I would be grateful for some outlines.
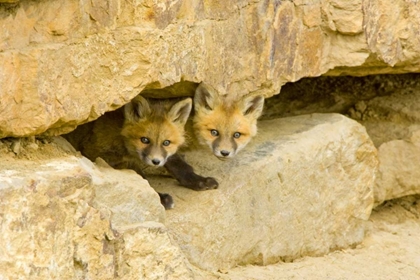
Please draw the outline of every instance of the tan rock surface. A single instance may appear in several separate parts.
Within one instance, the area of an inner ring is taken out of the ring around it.
[[[7,141],[1,142],[0,175],[0,266],[0,278],[5,279],[113,279],[117,276],[121,279],[195,279],[195,275],[202,275],[205,280],[212,276],[199,271],[189,264],[177,245],[172,241],[160,221],[164,219],[164,210],[155,191],[141,177],[130,171],[119,171],[103,167],[97,168],[85,158],[76,157],[61,147],[63,140],[48,144],[38,143],[38,149],[30,151],[30,146],[25,140],[21,142],[20,154],[17,156],[9,150]]]
[[[225,270],[240,264],[269,264],[282,260],[291,260],[307,255],[323,255],[336,248],[345,248],[363,241],[366,221],[373,206],[373,185],[377,164],[376,151],[364,128],[358,123],[340,115],[332,114],[315,114],[303,116],[259,122],[259,135],[232,161],[220,161],[205,151],[186,154],[186,159],[195,167],[197,172],[217,178],[220,183],[219,189],[205,192],[197,192],[177,187],[174,179],[148,178],[151,183],[158,191],[171,193],[175,200],[175,209],[167,211],[166,224],[170,232],[192,264],[206,270]]]
[[[378,204],[391,199],[420,193],[420,170],[419,166],[420,156],[420,127],[410,140],[395,140],[387,142],[381,145],[378,150],[379,166],[377,178],[375,185],[375,203]]]
[[[148,222],[136,225],[132,225],[123,229],[124,235],[123,240],[116,249],[116,254],[120,254],[119,258],[117,274],[121,279],[180,279],[197,279],[201,274],[202,279],[212,279],[211,275],[199,271],[189,264],[188,261],[182,253],[179,247],[169,236],[166,229],[163,224],[151,222]]]
[[[365,240],[354,249],[339,250],[322,257],[306,257],[291,263],[283,263],[262,267],[256,266],[238,267],[221,274],[221,279],[250,280],[260,280],[271,279],[275,280],[304,279],[320,280],[331,279],[353,280],[358,279],[373,279],[377,280],[392,279],[405,279],[414,280],[420,278],[420,260],[418,256],[420,249],[420,219],[419,196],[391,201],[374,210],[369,220],[369,227]]]
[[[38,141],[28,143],[23,140],[19,142],[18,156],[12,153],[10,139],[0,142],[0,193],[0,228],[2,235],[0,247],[8,249],[0,251],[1,275],[34,279],[65,278],[116,279],[161,279],[167,275],[169,279],[321,279],[329,278],[350,279],[368,278],[373,279],[418,279],[420,264],[418,260],[419,242],[419,197],[410,197],[390,202],[375,209],[369,219],[364,240],[353,249],[338,250],[321,257],[305,257],[290,263],[280,263],[263,267],[255,266],[238,267],[215,274],[209,274],[192,266],[181,254],[171,228],[167,229],[157,222],[150,221],[121,226],[117,232],[110,229],[109,211],[95,209],[89,202],[95,197],[93,189],[88,183],[91,169],[67,159],[68,153],[55,148],[54,144],[44,144]],[[215,202],[210,199],[213,192],[223,191],[224,185],[217,191],[196,193],[173,186],[174,180],[158,180],[162,182],[169,182],[168,191],[176,194],[176,208],[167,212],[166,222],[182,207],[190,208],[196,204],[191,198],[201,202],[195,209],[209,207]],[[225,164],[209,160],[210,165],[195,167],[203,173],[219,172],[211,169],[213,164]],[[207,228],[216,222],[219,213],[209,214]],[[287,121],[282,127],[284,135],[293,135]],[[38,184],[33,186],[23,174],[30,174]],[[123,177],[136,176],[131,172],[120,172]],[[237,157],[247,157],[248,148]],[[290,136],[282,142],[297,140]],[[237,168],[241,164],[235,163],[230,170]],[[253,202],[254,209],[263,206]],[[45,162],[51,163],[45,170]],[[300,133],[305,134],[308,130],[303,129]],[[117,177],[117,172],[108,174]],[[281,227],[291,227],[289,223]],[[220,232],[226,229],[217,227]],[[81,176],[74,178],[75,173]],[[257,149],[251,145],[249,149]]]
[[[221,93],[242,96],[249,93],[261,93],[268,97],[278,93],[284,83],[327,73],[333,75],[348,73],[358,75],[389,72],[394,73],[419,71],[420,54],[417,33],[420,22],[416,1],[343,1],[339,0],[311,1],[230,1],[221,5],[216,1],[174,0],[164,2],[155,0],[140,3],[115,0],[80,1],[58,0],[44,2],[24,1],[11,9],[0,6],[0,137],[37,135],[46,132],[51,135],[68,132],[78,124],[95,119],[107,111],[120,107],[144,89],[161,88],[181,81],[204,82],[211,85]]]
[[[420,108],[418,100],[420,99],[420,88],[409,88],[409,87],[396,92],[390,96],[378,97],[364,103],[366,108],[361,116],[361,122],[366,126],[367,130],[378,149],[379,166],[377,179],[375,185],[375,203],[379,204],[387,200],[404,196],[420,193]]]
[[[366,127],[367,132],[378,150],[379,165],[378,174],[375,185],[375,204],[379,204],[386,200],[420,193],[420,160],[419,140],[420,122],[420,74],[407,74],[405,75],[380,75],[365,77],[324,77],[313,79],[304,79],[298,82],[284,86],[280,95],[266,100],[264,118],[268,119],[318,112],[337,112],[346,114],[355,119]]]

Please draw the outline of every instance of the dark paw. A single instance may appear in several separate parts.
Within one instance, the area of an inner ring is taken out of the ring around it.
[[[198,182],[198,183],[195,190],[201,191],[206,190],[217,189],[219,185],[215,178],[209,177],[206,178],[202,177]]]
[[[160,197],[161,204],[165,207],[166,210],[172,209],[174,206],[174,204],[173,199],[171,195],[162,193],[158,193]]]

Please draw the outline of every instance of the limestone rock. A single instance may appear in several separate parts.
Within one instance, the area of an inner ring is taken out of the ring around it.
[[[411,64],[413,69],[417,67],[412,63],[419,60],[420,40],[417,34],[420,27],[420,7],[417,1],[394,1],[390,2],[377,0],[363,1],[363,11],[366,15],[365,20],[365,31],[368,45],[372,54],[376,55],[378,59],[391,66],[405,64]]]
[[[375,189],[375,203],[382,203],[383,201],[408,195],[416,194],[420,193],[420,165],[419,161],[420,157],[420,127],[418,127],[409,140],[395,140],[387,142],[381,145],[378,150],[379,166]]]
[[[404,75],[381,75],[365,77],[323,77],[315,79],[304,79],[296,83],[289,84],[283,87],[280,95],[267,99],[265,103],[265,110],[263,118],[267,119],[319,112],[337,112],[347,114],[365,126],[370,138],[378,149],[379,167],[375,187],[375,204],[379,204],[387,200],[407,195],[420,193],[420,186],[418,182],[420,166],[417,135],[420,128],[420,106],[418,100],[420,100],[420,74],[406,74]]]
[[[106,211],[111,211],[111,222],[114,229],[118,229],[125,226],[149,221],[164,222],[165,218],[164,209],[156,192],[149,185],[147,181],[143,179],[132,170],[114,170],[113,168],[102,165],[94,168],[91,162],[87,159],[83,158],[83,163],[85,167],[92,174],[97,174],[97,176],[92,175],[94,182],[95,197],[91,204],[98,209],[103,209]]]
[[[313,280],[336,279],[348,280],[355,279],[419,279],[420,260],[417,255],[420,250],[420,220],[419,216],[420,206],[419,196],[414,196],[388,202],[383,206],[376,208],[369,219],[369,233],[363,242],[354,248],[336,251],[323,257],[306,257],[291,263],[282,263],[266,266],[250,266],[234,268],[220,275],[223,280],[240,279],[251,279],[255,280],[274,279],[309,279]]]
[[[122,279],[195,279],[195,276],[204,274],[189,264],[177,245],[170,238],[161,222],[165,213],[158,196],[142,178],[133,172],[113,170],[107,167],[96,167],[85,158],[70,155],[61,148],[54,146],[54,142],[46,145],[41,144],[38,150],[32,150],[31,160],[19,158],[13,154],[2,154],[0,160],[0,248],[1,279],[114,279],[115,275]],[[211,275],[207,275],[201,279],[211,279]],[[50,153],[45,159],[46,152]]]
[[[3,249],[0,258],[3,277],[24,278],[36,277],[45,279],[52,278],[61,278],[90,277],[95,274],[105,278],[112,274],[113,266],[113,255],[102,254],[102,249],[107,239],[114,239],[108,220],[104,220],[98,210],[92,208],[87,203],[94,198],[94,191],[90,186],[92,181],[90,176],[77,163],[77,159],[58,159],[37,163],[21,160],[9,160],[2,158],[1,163],[0,177],[1,201],[0,207],[1,219],[1,232],[0,245]],[[82,268],[89,266],[88,272]]]
[[[356,106],[354,110],[360,114],[359,121],[366,126],[367,131],[378,150],[378,156],[379,162],[378,175],[375,184],[375,203],[380,205],[383,201],[408,195],[420,193],[420,184],[418,178],[420,178],[420,112],[420,107],[418,103],[420,95],[418,86],[414,87],[409,86],[395,91],[390,96],[382,96],[374,98],[366,102],[364,107]]]
[[[178,246],[169,236],[166,228],[161,224],[152,222],[149,222],[138,225],[132,225],[129,227],[122,228],[124,232],[124,238],[122,243],[117,250],[117,254],[121,254],[118,265],[118,275],[123,279],[178,279],[182,280],[193,279],[198,279],[194,277],[201,274],[194,267],[190,265]],[[204,279],[213,279],[208,274]]]
[[[321,255],[338,248],[344,248],[362,241],[365,229],[365,222],[369,217],[373,204],[373,188],[377,163],[376,150],[363,127],[356,122],[341,115],[333,114],[315,114],[302,116],[264,121],[259,122],[259,134],[233,161],[220,161],[208,151],[194,152],[186,152],[186,160],[195,167],[197,173],[218,178],[220,185],[219,189],[202,192],[197,192],[178,187],[173,179],[148,178],[152,185],[160,191],[173,194],[176,207],[167,212],[166,224],[171,234],[191,263],[205,270],[224,270],[240,264],[265,264],[274,263],[280,260],[291,260],[307,255]]]
[[[397,73],[419,71],[420,50],[417,33],[420,23],[419,8],[415,1],[390,1],[333,0],[265,1],[233,0],[221,5],[217,1],[177,0],[165,1],[149,0],[141,4],[119,0],[105,0],[85,1],[57,0],[53,1],[22,1],[12,8],[0,7],[0,138],[11,136],[19,137],[42,134],[57,135],[71,131],[77,125],[97,118],[105,112],[122,106],[143,90],[158,89],[180,82],[205,82],[223,94],[242,96],[249,93],[262,94],[268,97],[278,93],[283,84],[305,77],[345,74],[363,75],[377,73]],[[191,91],[175,93],[179,95],[192,95]]]

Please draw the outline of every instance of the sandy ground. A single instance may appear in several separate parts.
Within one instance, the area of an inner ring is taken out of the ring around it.
[[[373,210],[369,223],[369,228],[364,242],[353,249],[336,251],[322,257],[306,257],[291,263],[283,263],[261,267],[256,266],[238,267],[222,274],[222,278],[227,279],[333,279],[399,279],[409,280],[420,279],[420,196],[410,196],[401,199],[391,200]]]

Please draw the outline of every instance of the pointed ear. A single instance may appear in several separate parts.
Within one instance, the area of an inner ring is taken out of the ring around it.
[[[181,125],[185,125],[190,114],[192,107],[192,100],[191,98],[187,98],[174,104],[168,113],[168,116],[171,121],[180,123]]]
[[[262,96],[256,96],[252,97],[248,97],[244,99],[243,103],[243,107],[242,111],[245,116],[251,116],[256,119],[261,116],[263,109],[264,101],[264,97]]]
[[[136,97],[129,103],[124,106],[124,113],[125,119],[132,122],[136,122],[150,114],[151,110],[148,101],[144,98],[139,95]]]
[[[201,108],[209,111],[213,110],[216,105],[217,100],[217,96],[213,91],[208,89],[204,84],[205,83],[200,83],[195,92],[194,101],[195,108]]]

